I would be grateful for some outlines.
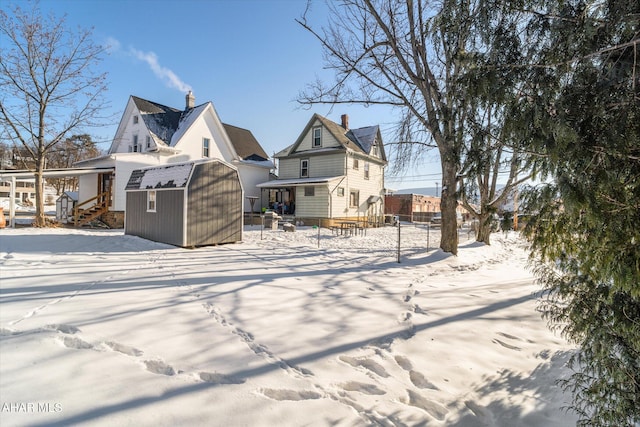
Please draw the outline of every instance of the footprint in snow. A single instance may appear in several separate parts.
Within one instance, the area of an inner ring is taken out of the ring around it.
[[[358,392],[369,395],[383,395],[387,392],[379,388],[376,385],[372,384],[363,383],[355,381],[350,381],[339,386],[346,391],[354,392]]]
[[[200,372],[199,377],[202,381],[213,384],[244,384],[245,380],[222,374],[218,373]]]
[[[142,355],[143,353],[142,351],[132,347],[114,342],[111,341],[103,343],[112,350],[118,352],[122,353],[129,356],[137,357]]]
[[[401,402],[408,405],[416,407],[423,410],[436,419],[442,422],[449,411],[445,407],[438,403],[434,401],[430,400],[415,392],[411,390],[407,390],[408,396],[400,399]]]
[[[143,363],[145,364],[146,370],[152,373],[170,376],[172,376],[176,373],[173,367],[160,360],[145,360]]]
[[[79,338],[75,337],[64,336],[59,339],[65,347],[73,349],[93,349],[94,347],[93,345]]]
[[[71,325],[61,324],[49,324],[44,327],[44,329],[49,330],[57,331],[62,333],[65,334],[75,334],[81,331],[80,330],[80,329],[76,327]]]
[[[423,389],[439,390],[439,388],[432,383],[427,379],[425,378],[423,374],[414,370],[410,370],[409,374],[411,382],[417,387]]]
[[[355,358],[342,355],[344,356],[339,356],[339,360],[350,365],[351,366],[356,368],[361,367],[376,374],[381,377],[385,378],[389,377],[389,375],[382,365],[372,360],[364,358]]]
[[[413,369],[412,363],[411,362],[407,357],[399,355],[395,355],[394,358],[397,364],[403,369],[407,371],[409,371]]]
[[[308,400],[319,399],[323,396],[319,393],[314,391],[306,390],[298,390],[276,389],[271,389],[270,388],[259,390],[263,395],[271,399],[279,401],[295,401]]]

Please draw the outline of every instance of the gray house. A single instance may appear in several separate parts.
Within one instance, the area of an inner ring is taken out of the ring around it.
[[[243,191],[237,169],[233,166],[219,159],[207,159],[197,161],[166,165],[136,170],[132,172],[126,187],[126,211],[125,234],[135,235],[147,239],[183,247],[192,247],[237,242],[242,240],[243,218]]]

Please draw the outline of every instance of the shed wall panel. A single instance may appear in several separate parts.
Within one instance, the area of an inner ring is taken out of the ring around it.
[[[242,239],[243,204],[243,196],[241,184],[236,170],[220,163],[204,163],[196,166],[189,184],[188,193],[187,246],[196,246],[237,242]]]
[[[151,240],[184,247],[183,236],[183,222],[184,188],[174,190],[156,190],[156,212],[147,212],[147,191],[127,191],[125,234],[131,234]]]

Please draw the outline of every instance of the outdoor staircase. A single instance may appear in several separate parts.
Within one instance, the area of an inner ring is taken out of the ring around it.
[[[77,227],[84,225],[106,213],[109,210],[110,192],[103,192],[92,198],[77,204],[74,209],[74,216],[73,214],[74,225]],[[93,202],[94,203],[86,208],[82,208],[82,206],[88,205]]]

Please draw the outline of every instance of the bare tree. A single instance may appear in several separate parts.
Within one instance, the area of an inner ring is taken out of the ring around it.
[[[345,0],[337,4],[330,2],[330,22],[326,28],[317,31],[306,21],[306,12],[298,22],[319,40],[324,50],[326,66],[335,72],[335,81],[328,85],[320,81],[311,84],[300,95],[297,101],[304,105],[350,103],[390,105],[400,112],[396,158],[401,168],[419,159],[426,149],[436,147],[440,157],[442,173],[441,209],[443,218],[440,247],[446,252],[457,253],[458,239],[456,214],[459,193],[458,186],[462,184],[466,174],[479,168],[471,166],[477,153],[469,147],[470,137],[469,126],[485,106],[470,103],[469,84],[476,81],[468,78],[468,73],[479,66],[474,55],[487,51],[491,40],[483,39],[479,26],[498,23],[485,18],[510,13],[505,2],[474,1],[374,0]],[[503,165],[505,159],[498,157],[497,165]]]
[[[96,157],[100,155],[101,151],[96,145],[89,134],[84,134],[80,135],[73,135],[64,139],[53,149],[48,152],[47,159],[47,168],[71,168],[76,162],[87,159]],[[77,189],[78,181],[78,177],[61,177],[57,178],[50,178],[46,181],[56,189],[57,194],[62,194],[64,191]]]
[[[16,6],[10,11],[0,10],[0,35],[2,39],[0,46],[0,124],[13,143],[24,147],[35,161],[36,211],[34,226],[45,226],[43,187],[43,174],[47,153],[73,131],[96,124],[104,105],[102,94],[106,89],[106,73],[95,72],[94,67],[100,61],[105,50],[102,46],[95,45],[91,40],[92,30],[79,29],[75,32],[68,30],[64,20],[51,16],[44,18],[35,5],[30,11]]]

